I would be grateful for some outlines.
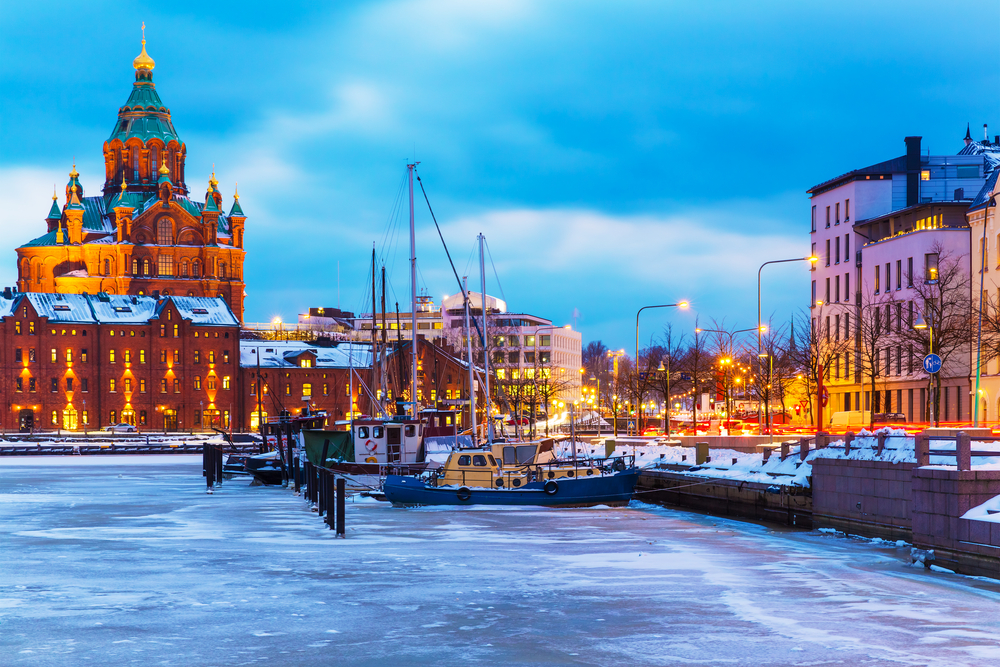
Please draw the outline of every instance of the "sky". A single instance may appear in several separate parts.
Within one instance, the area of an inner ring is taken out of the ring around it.
[[[102,148],[131,89],[144,21],[148,52],[155,59],[154,82],[187,149],[187,181],[193,197],[202,197],[213,167],[229,206],[237,181],[246,222],[246,322],[289,321],[312,306],[370,311],[370,264],[373,245],[389,275],[388,298],[405,310],[409,301],[408,234],[403,186],[407,162],[414,160],[459,273],[480,289],[476,234],[487,237],[487,292],[505,298],[510,310],[545,317],[613,347],[634,347],[636,310],[645,305],[691,301],[690,310],[660,309],[642,314],[640,339],[646,345],[669,324],[682,333],[714,320],[734,329],[755,326],[756,274],[762,262],[809,254],[807,188],[844,172],[904,154],[903,136],[918,135],[935,155],[960,151],[967,122],[979,137],[984,122],[1000,133],[1000,51],[991,36],[1000,24],[1000,2],[647,2],[398,0],[390,2],[221,2],[203,3],[1,3],[0,12],[0,249],[0,285],[15,284],[15,247],[43,233],[54,183],[62,191],[74,158],[86,192],[97,193],[103,184]],[[418,187],[416,194],[418,286],[439,301],[457,285]],[[806,262],[766,267],[763,282],[763,317],[784,323],[809,303]]]

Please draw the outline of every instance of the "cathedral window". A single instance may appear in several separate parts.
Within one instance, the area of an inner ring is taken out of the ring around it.
[[[158,256],[158,275],[164,277],[172,277],[174,273],[173,257],[168,255],[161,255]]]
[[[151,158],[150,166],[151,164],[150,174],[156,174],[158,170],[158,148],[154,145],[151,149]]]
[[[168,218],[160,218],[157,223],[157,245],[172,245],[172,221]]]
[[[132,263],[132,275],[139,275],[139,267],[138,260],[133,258]]]
[[[192,264],[192,277],[199,278],[201,274],[201,266],[199,260],[194,260]]]
[[[106,276],[110,276],[111,274],[111,263],[110,259],[105,259],[104,262],[104,275]]]
[[[220,263],[219,268],[219,277],[223,279],[227,278],[226,277],[226,264],[224,263]]]
[[[184,260],[181,264],[180,277],[188,277],[189,269],[188,261]]]
[[[133,180],[138,181],[139,179],[139,152],[137,147],[133,147],[132,151],[133,157]]]
[[[148,258],[143,260],[142,268],[143,266],[142,275],[145,276],[149,276],[150,272],[150,262]]]

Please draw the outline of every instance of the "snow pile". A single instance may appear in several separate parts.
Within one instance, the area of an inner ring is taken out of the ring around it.
[[[961,518],[966,519],[996,523],[1000,523],[1000,496],[995,496],[989,500],[968,510]]]
[[[862,428],[852,441],[850,452],[845,454],[845,443],[843,439],[830,443],[827,448],[822,449],[817,452],[817,458],[841,459],[867,461],[881,461],[893,463],[914,463],[916,459],[914,447],[915,440],[912,436],[908,436],[904,430],[887,427],[872,432]],[[885,435],[885,440],[882,452],[878,453],[878,435]],[[934,441],[931,448],[935,448]]]
[[[790,450],[794,453],[782,461],[779,452],[774,452],[765,464],[762,453],[747,454],[727,449],[709,449],[710,461],[699,466],[695,466],[696,458],[696,448],[670,445],[666,441],[658,440],[638,445],[617,443],[611,457],[635,455],[637,466],[641,468],[655,468],[660,465],[679,465],[692,466],[689,470],[680,472],[687,475],[780,485],[808,487],[811,473],[811,460],[817,452],[809,452],[806,461],[800,461],[797,445]],[[605,458],[604,446],[577,442],[577,458]],[[557,445],[556,450],[559,458],[568,458],[572,456],[571,442],[564,442]]]

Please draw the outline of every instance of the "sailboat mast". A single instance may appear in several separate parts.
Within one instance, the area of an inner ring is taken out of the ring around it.
[[[481,285],[482,333],[483,342],[484,365],[485,401],[484,410],[487,423],[487,442],[492,444],[493,438],[493,426],[490,412],[491,402],[489,379],[488,337],[487,320],[487,299],[483,247],[484,237],[480,232],[478,236]]]
[[[376,373],[377,345],[376,295],[376,251],[373,244],[371,277],[372,281],[372,316],[371,367],[371,390],[374,392],[377,385],[376,381],[377,377]],[[375,406],[373,404],[372,415],[376,414]],[[382,397],[377,397],[381,401]]]
[[[464,313],[466,338],[467,356],[469,364],[469,385],[470,407],[470,420],[473,430],[473,443],[478,444],[476,416],[475,377],[474,363],[472,352],[472,330],[470,324],[470,300],[468,295],[467,282],[467,278],[463,278],[463,291],[465,306]]]
[[[381,381],[380,387],[382,394],[382,402],[388,401],[387,380],[386,356],[387,348],[386,304],[385,281],[385,267],[383,263],[381,270],[381,346],[379,360],[380,379]]]
[[[412,356],[410,397],[413,408],[412,416],[415,420],[420,412],[417,399],[417,374],[418,360],[417,319],[417,288],[415,242],[414,204],[413,189],[413,176],[415,167],[418,163],[407,164],[408,171],[410,240],[411,286],[411,352]]]

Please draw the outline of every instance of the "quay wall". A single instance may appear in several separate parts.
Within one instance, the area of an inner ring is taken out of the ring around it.
[[[847,533],[891,540],[911,541],[912,532],[911,509],[911,494],[913,463],[894,463],[879,461],[816,458],[812,460],[813,521],[816,528],[833,528]]]

